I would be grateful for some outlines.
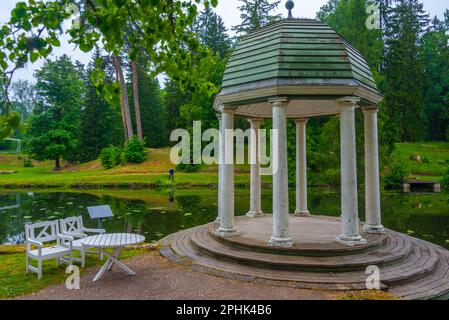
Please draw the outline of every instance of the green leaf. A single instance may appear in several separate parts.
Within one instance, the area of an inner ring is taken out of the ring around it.
[[[30,60],[33,64],[39,57],[39,54],[37,52],[33,51],[30,54]]]

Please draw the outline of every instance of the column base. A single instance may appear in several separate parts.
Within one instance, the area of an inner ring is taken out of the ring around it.
[[[273,247],[289,248],[293,246],[294,242],[292,238],[291,237],[287,238],[281,238],[273,237],[273,235],[269,241],[269,245]]]
[[[310,217],[311,215],[309,211],[308,210],[306,211],[297,211],[299,210],[295,211],[294,216],[301,217]]]
[[[366,224],[365,224],[363,228],[364,233],[379,234],[385,233],[385,229],[384,226],[380,225],[374,226]]]
[[[340,236],[336,238],[336,242],[347,246],[354,247],[352,246],[362,245],[367,243],[367,240],[362,238],[361,236],[349,237],[344,236],[340,235]]]
[[[215,231],[215,234],[222,237],[228,237],[235,236],[240,234],[238,230],[234,228],[235,229],[225,229],[220,227],[220,228]]]
[[[217,217],[215,221],[214,222],[216,223],[220,223],[221,221],[221,217]]]
[[[341,214],[338,218],[339,221],[342,221],[342,216]],[[359,217],[358,220],[359,224],[361,221],[361,220]]]
[[[255,211],[251,211],[247,213],[246,216],[252,218],[259,218],[264,216],[264,213],[261,211],[257,212]]]

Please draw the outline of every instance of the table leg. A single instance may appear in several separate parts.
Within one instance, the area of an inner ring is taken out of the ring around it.
[[[93,282],[100,280],[105,271],[109,268],[110,262],[110,258],[109,258],[96,275],[93,280]],[[102,253],[109,256],[103,249],[99,249]]]
[[[93,282],[99,281],[106,270],[110,270],[114,264],[115,264],[130,275],[135,275],[136,273],[130,269],[130,268],[120,261],[119,262],[118,258],[123,248],[118,248],[114,250],[113,254],[110,254],[104,250],[99,248],[100,252],[102,252],[105,256],[109,257],[108,258],[106,262],[99,271],[93,280]]]
[[[112,256],[117,257],[115,258],[119,258],[119,257],[121,253],[123,248],[116,248],[113,253]],[[114,264],[114,261],[110,261],[109,265],[107,270],[110,271],[111,271]]]

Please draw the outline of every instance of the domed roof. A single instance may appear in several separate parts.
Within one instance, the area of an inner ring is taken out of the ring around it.
[[[360,53],[326,24],[317,20],[309,19],[287,19],[262,28],[241,39],[231,56],[227,64],[222,84],[222,89],[217,98],[219,103],[252,103],[256,100],[280,95],[301,98],[305,96],[346,96],[350,95],[360,97],[365,104],[376,104],[383,99],[378,91],[371,71],[366,61]]]

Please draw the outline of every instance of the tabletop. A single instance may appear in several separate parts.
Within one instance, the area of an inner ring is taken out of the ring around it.
[[[80,240],[83,246],[95,248],[111,248],[122,247],[131,245],[135,245],[145,242],[145,237],[140,235],[134,234],[117,233],[115,234],[103,234],[87,237]]]

